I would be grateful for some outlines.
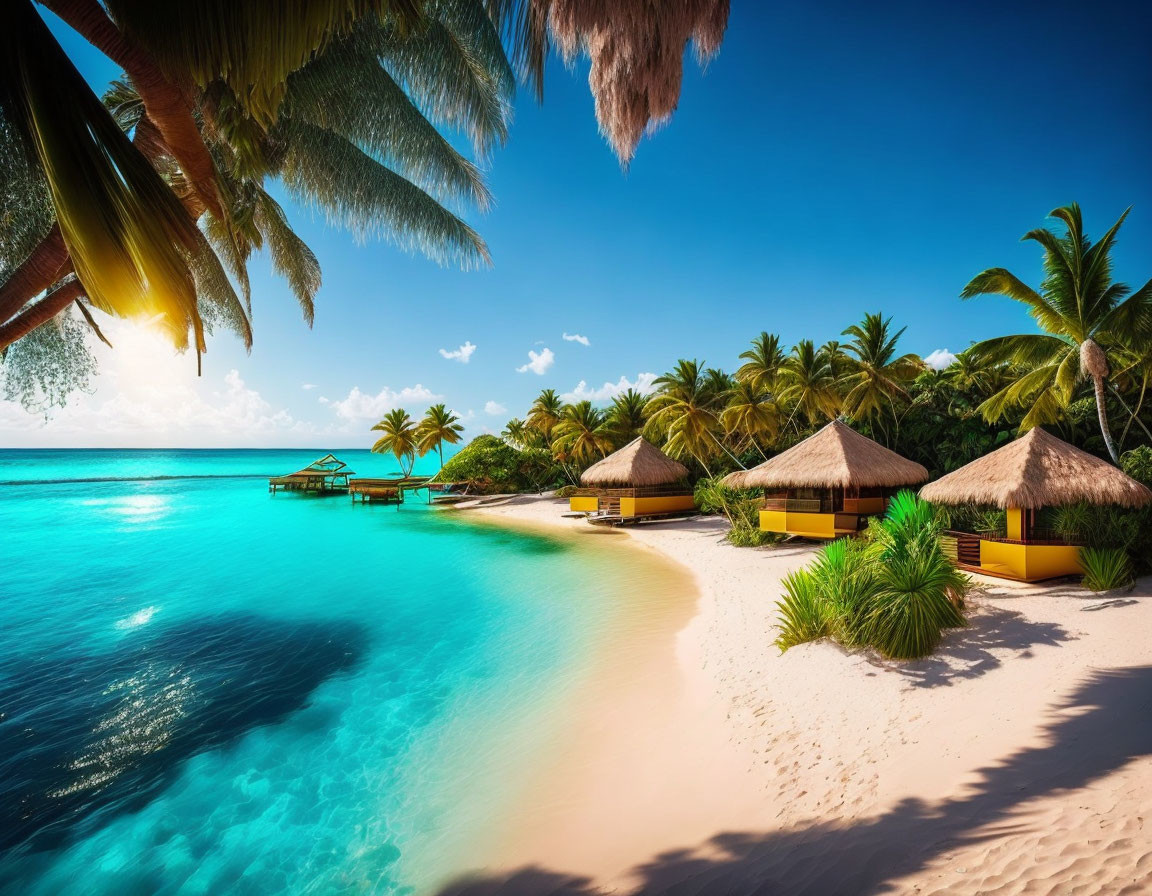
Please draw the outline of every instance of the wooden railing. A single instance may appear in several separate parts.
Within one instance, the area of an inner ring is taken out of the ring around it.
[[[780,511],[798,513],[831,513],[838,512],[831,500],[825,499],[766,498],[762,506],[762,510],[773,511]]]
[[[1031,530],[1026,539],[1012,539],[993,531],[981,531],[977,533],[973,533],[948,530],[945,535],[957,538],[962,543],[982,540],[999,543],[1023,545],[1045,545],[1078,546],[1083,543],[1079,537],[1064,536],[1054,529],[1037,527]]]

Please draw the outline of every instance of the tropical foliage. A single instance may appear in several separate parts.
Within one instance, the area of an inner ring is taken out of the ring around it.
[[[1080,552],[1080,558],[1084,571],[1083,585],[1090,590],[1099,592],[1130,586],[1134,579],[1133,567],[1127,552],[1123,549],[1109,548],[1083,547]]]
[[[411,475],[420,444],[420,434],[416,424],[404,409],[398,408],[389,412],[383,420],[373,426],[371,430],[385,433],[373,445],[371,449],[373,453],[391,453],[400,464],[403,476],[407,477]]]
[[[445,463],[435,480],[445,482],[466,483],[471,494],[486,494],[537,491],[557,486],[564,475],[547,450],[540,448],[518,449],[493,435],[480,435]]]
[[[782,652],[801,643],[827,637],[850,649],[869,647],[890,658],[910,659],[929,655],[947,629],[966,625],[961,608],[968,582],[942,552],[939,540],[941,525],[932,507],[909,492],[901,492],[892,500],[884,518],[872,520],[866,539],[839,539],[826,546],[811,565],[784,578],[784,593],[778,604],[780,633],[776,642]]]
[[[362,236],[382,236],[441,262],[469,267],[488,263],[487,246],[460,214],[466,208],[485,211],[491,199],[477,163],[507,138],[516,71],[541,94],[546,57],[552,45],[570,60],[581,52],[592,56],[592,88],[602,132],[626,165],[650,121],[670,117],[678,97],[684,44],[692,40],[702,61],[718,50],[727,22],[727,0],[698,0],[667,9],[659,4],[606,19],[603,4],[581,0],[314,0],[305,13],[277,1],[132,3],[127,0],[41,0],[48,8],[125,72],[100,103],[28,0],[0,4],[0,167],[4,213],[0,221],[0,353],[56,318],[65,322],[4,368],[19,381],[7,390],[31,407],[55,404],[86,383],[92,366],[74,323],[98,333],[90,307],[112,315],[152,320],[178,345],[203,353],[213,325],[228,326],[251,345],[251,299],[246,265],[253,250],[266,247],[311,322],[321,270],[263,185],[271,177],[281,181],[294,200]],[[449,134],[470,141],[475,161],[465,157]]]

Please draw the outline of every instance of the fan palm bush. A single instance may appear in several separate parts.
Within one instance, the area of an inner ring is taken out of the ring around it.
[[[723,514],[728,520],[731,527],[726,537],[730,544],[740,547],[755,547],[779,541],[783,536],[774,533],[762,531],[759,527],[759,512],[763,501],[760,489],[736,489],[723,485],[719,478],[704,478],[697,482],[694,492],[694,499],[697,506],[704,514]]]
[[[1080,550],[1080,559],[1084,572],[1083,585],[1090,590],[1098,592],[1130,586],[1134,580],[1133,566],[1126,551],[1118,548],[1105,548],[1085,547]]]
[[[941,523],[932,507],[906,490],[893,498],[883,519],[872,520],[865,540],[841,539],[826,546],[810,566],[784,579],[785,592],[778,604],[781,630],[775,644],[783,651],[804,642],[827,636],[848,648],[871,647],[890,659],[910,659],[929,655],[946,629],[966,625],[961,606],[968,581],[950,562],[940,548]]]

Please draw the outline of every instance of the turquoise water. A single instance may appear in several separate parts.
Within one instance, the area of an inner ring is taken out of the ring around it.
[[[611,552],[467,522],[414,500],[402,508],[352,505],[346,497],[269,496],[263,477],[296,469],[316,457],[316,451],[0,451],[0,859],[0,889],[24,894],[421,892],[480,856],[516,797],[517,772],[547,740],[552,703],[577,684],[613,617],[617,594],[638,571]],[[361,475],[387,475],[395,464],[364,452],[335,452]],[[589,563],[616,565],[614,576],[577,576]]]

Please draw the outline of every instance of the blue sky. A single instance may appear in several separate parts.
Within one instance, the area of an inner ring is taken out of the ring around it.
[[[177,358],[140,335],[115,329],[137,358],[105,357],[94,394],[77,396],[47,424],[10,406],[0,408],[0,445],[363,445],[374,413],[396,402],[420,412],[435,395],[468,418],[470,433],[498,428],[546,386],[565,393],[665,371],[681,356],[729,368],[759,330],[778,331],[784,340],[833,338],[867,311],[881,310],[908,328],[902,345],[908,351],[959,350],[975,339],[1032,328],[1028,317],[1006,300],[990,297],[962,303],[956,296],[969,278],[986,267],[1003,264],[1034,284],[1039,278],[1039,252],[1018,239],[1056,206],[1079,200],[1091,235],[1101,233],[1129,204],[1134,207],[1115,253],[1118,278],[1137,285],[1152,275],[1152,171],[1147,161],[1152,130],[1147,49],[1152,23],[1146,6],[1118,4],[950,4],[764,3],[735,0],[720,56],[703,73],[689,60],[679,109],[671,122],[642,143],[630,170],[624,173],[596,130],[584,66],[551,65],[542,106],[522,91],[508,145],[494,154],[488,173],[496,207],[473,221],[490,245],[494,266],[484,271],[458,272],[378,242],[364,243],[284,200],[293,225],[318,256],[325,274],[312,331],[306,327],[288,290],[259,257],[253,263],[255,345],[250,355],[226,333],[211,341],[199,381],[192,356]],[[57,26],[65,47],[92,83],[101,86],[118,71],[97,53]],[[547,348],[555,359],[541,374],[516,369]],[[440,356],[466,343],[476,346],[466,364]]]

